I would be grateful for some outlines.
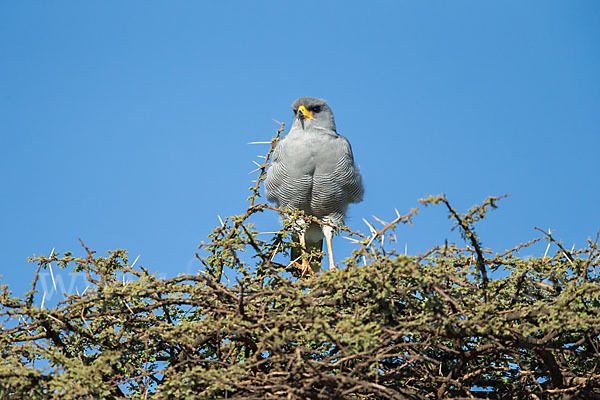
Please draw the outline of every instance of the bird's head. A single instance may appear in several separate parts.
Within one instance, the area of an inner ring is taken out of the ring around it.
[[[331,109],[325,100],[311,97],[301,97],[292,103],[292,108],[295,116],[294,119],[293,126],[298,126],[304,129],[319,128],[336,131],[336,129],[333,114]]]

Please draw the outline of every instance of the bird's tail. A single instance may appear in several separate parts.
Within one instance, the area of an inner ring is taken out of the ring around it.
[[[322,257],[321,253],[323,248],[323,240],[322,238],[315,241],[310,239],[306,236],[306,248],[307,252],[310,256],[309,261],[311,268],[316,274],[320,271],[321,265]],[[301,263],[301,247],[298,234],[292,234],[292,241],[294,245],[291,250],[291,261],[296,260],[297,263]],[[313,254],[318,253],[320,254]]]

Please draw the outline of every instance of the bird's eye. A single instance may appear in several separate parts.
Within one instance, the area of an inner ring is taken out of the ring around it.
[[[315,112],[313,113],[317,113],[321,112],[321,106],[313,106],[310,111]]]

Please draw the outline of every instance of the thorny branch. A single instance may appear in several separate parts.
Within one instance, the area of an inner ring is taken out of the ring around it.
[[[385,239],[398,223],[409,223],[416,210],[397,215],[390,223],[377,219],[384,227],[365,235],[345,227],[340,229],[358,238],[356,254],[342,269],[299,279],[291,278],[288,269],[272,261],[273,251],[284,246],[285,228],[271,240],[261,240],[250,223],[254,213],[270,210],[294,216],[292,212],[255,201],[279,130],[272,142],[251,195],[249,208],[242,215],[225,218],[198,255],[206,269],[200,273],[160,280],[142,266],[131,266],[123,249],[101,257],[83,244],[85,257],[79,258],[67,253],[32,258],[38,264],[31,290],[23,299],[13,296],[6,285],[1,286],[0,377],[0,398],[32,399],[133,398],[323,399],[340,398],[373,399],[470,398],[600,398],[600,276],[590,274],[582,281],[579,270],[597,269],[599,262],[598,236],[583,249],[568,251],[550,234],[543,234],[561,250],[555,256],[519,259],[514,254],[539,241],[540,237],[498,254],[481,248],[473,226],[499,198],[491,198],[462,215],[442,196],[425,199],[423,204],[444,203],[472,248],[459,248],[453,244],[440,245],[416,257],[384,251]],[[42,271],[52,262],[63,268],[84,272],[89,289],[51,306],[41,307],[37,289]],[[503,266],[507,277],[495,279],[486,275],[486,266]],[[236,273],[230,284],[220,282],[226,264]],[[479,274],[487,289],[483,294],[476,288]],[[256,264],[248,265],[241,253],[255,256]],[[125,273],[134,278],[126,282],[117,279]],[[360,267],[359,257],[370,261]]]

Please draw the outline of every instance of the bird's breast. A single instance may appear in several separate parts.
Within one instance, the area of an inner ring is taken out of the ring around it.
[[[337,161],[335,152],[331,147],[332,142],[328,136],[330,135],[317,134],[306,132],[306,133],[293,136],[289,138],[285,150],[285,154],[282,154],[282,159],[285,162],[288,172],[296,176],[313,175],[318,172],[326,172],[334,169]]]

